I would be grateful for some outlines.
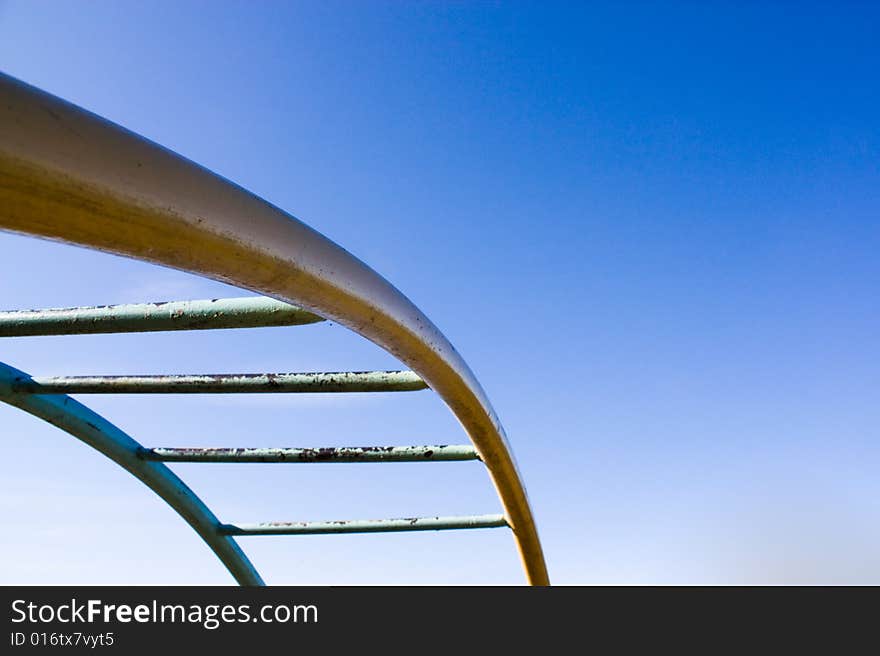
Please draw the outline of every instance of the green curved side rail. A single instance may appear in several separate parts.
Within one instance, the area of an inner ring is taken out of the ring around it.
[[[232,538],[222,532],[220,521],[196,495],[165,464],[142,458],[143,446],[100,415],[68,396],[55,394],[21,394],[14,388],[19,381],[31,379],[27,374],[0,362],[0,399],[65,431],[102,453],[140,480],[165,501],[188,523],[217,556],[240,585],[264,585],[263,580],[249,560]]]
[[[525,488],[501,424],[479,382],[449,341],[411,301],[372,269],[333,242],[295,218],[231,182],[162,147],[82,109],[0,73],[0,229],[66,242],[159,264],[218,280],[299,306],[316,315],[342,324],[385,349],[411,368],[446,403],[462,425],[489,471],[520,553],[528,582],[537,585],[550,584],[538,532]]]

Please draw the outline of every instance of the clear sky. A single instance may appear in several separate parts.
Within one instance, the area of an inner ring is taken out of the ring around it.
[[[44,2],[0,0],[0,69],[134,130],[241,184],[326,234],[388,277],[442,329],[475,370],[505,424],[537,515],[552,579],[559,583],[685,583],[880,582],[880,301],[880,11],[874,3],[456,3]],[[195,534],[141,484],[70,436],[6,406],[0,408],[3,535],[0,541],[0,582],[230,584],[231,579]],[[462,442],[465,436],[438,398],[426,392],[405,395],[127,396],[83,399],[147,446],[301,446]],[[497,512],[499,505],[479,462],[374,466],[182,465],[173,467],[224,521],[303,520]],[[337,325],[295,328],[139,335],[29,338],[3,341],[1,360],[36,375],[395,369],[392,357]],[[494,530],[390,535],[245,538],[240,543],[270,583],[515,583],[523,580],[510,535]],[[0,233],[0,305],[9,309],[241,295],[234,289],[184,274],[74,248]]]

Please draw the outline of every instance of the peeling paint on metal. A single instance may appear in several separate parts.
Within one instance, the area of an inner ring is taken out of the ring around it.
[[[358,463],[459,461],[478,460],[479,456],[472,445],[433,445],[429,446],[378,446],[356,447],[288,448],[215,448],[189,447],[144,449],[140,454],[143,459],[170,462],[241,463]]]
[[[138,394],[161,393],[168,394],[191,393],[331,393],[416,391],[426,389],[427,385],[418,375],[410,371],[374,371],[370,372],[226,374],[186,375],[98,376],[44,377],[23,377],[13,382],[14,392],[25,394]]]
[[[508,527],[508,523],[503,515],[458,516],[408,517],[404,518],[359,520],[338,520],[307,522],[268,522],[252,524],[222,524],[219,530],[222,534],[235,536],[254,535],[331,534],[447,530]]]
[[[325,321],[321,317],[291,304],[266,297],[252,297],[202,300],[31,310],[0,311],[0,337],[145,332],[187,330],[224,329],[301,325]]]

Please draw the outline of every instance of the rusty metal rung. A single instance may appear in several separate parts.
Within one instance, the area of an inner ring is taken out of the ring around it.
[[[21,377],[12,382],[13,392],[25,394],[134,394],[157,393],[167,394],[186,393],[320,393],[417,391],[427,388],[427,384],[413,371],[374,371],[368,372],[239,374],[195,375],[85,376],[63,377]]]
[[[244,297],[238,298],[184,301],[30,310],[0,311],[0,337],[122,333],[189,330],[223,329],[302,325],[325,321],[321,317],[296,306],[267,297]]]
[[[358,463],[459,461],[479,460],[479,455],[473,445],[426,445],[422,446],[378,446],[356,447],[290,448],[159,448],[141,449],[139,456],[146,460],[166,462],[215,463]]]
[[[388,519],[323,521],[313,522],[272,522],[253,524],[221,524],[218,530],[221,534],[231,536],[262,535],[292,535],[394,532],[490,528],[509,526],[504,515],[490,515],[439,517],[441,516]]]

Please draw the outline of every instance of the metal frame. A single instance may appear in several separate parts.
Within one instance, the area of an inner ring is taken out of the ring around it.
[[[28,378],[25,373],[0,362],[0,400],[19,408],[56,426],[98,450],[140,480],[165,501],[184,519],[207,544],[240,585],[263,585],[263,581],[253,566],[229,534],[218,531],[219,521],[202,501],[164,464],[141,458],[143,447],[120,429],[95,412],[68,396],[56,395],[21,394],[14,390],[15,381]]]
[[[530,504],[501,423],[473,373],[448,340],[413,303],[377,273],[342,248],[293,217],[243,189],[176,154],[84,110],[12,78],[0,74],[0,229],[66,242],[159,264],[229,283],[280,301],[298,305],[288,313],[296,319],[330,319],[373,341],[412,369],[400,375],[417,378],[441,397],[461,423],[492,479],[504,509],[504,524],[511,527],[529,583],[541,585],[550,583]],[[49,381],[24,377],[5,392],[2,398],[42,417],[53,416],[42,403],[65,404],[54,394],[63,390],[90,393],[98,388],[76,387],[76,379]],[[232,540],[214,523],[211,539]],[[25,330],[33,330],[33,317],[18,316]],[[107,329],[115,319],[105,318],[94,325]],[[196,519],[172,504],[196,529]],[[113,458],[150,485],[140,472]],[[163,467],[160,462],[138,459],[152,467]],[[198,517],[197,523],[213,517],[209,514]],[[114,383],[91,381],[99,386]]]

